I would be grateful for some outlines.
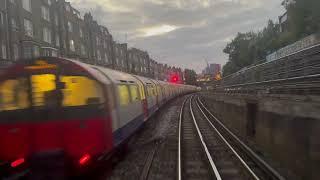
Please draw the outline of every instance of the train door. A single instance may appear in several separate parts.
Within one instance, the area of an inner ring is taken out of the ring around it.
[[[145,121],[148,117],[149,116],[148,111],[148,102],[146,98],[146,90],[144,85],[138,78],[137,84],[138,84],[141,100],[141,102],[144,114],[144,119]]]
[[[152,81],[153,85],[153,92],[155,100],[155,104],[158,109],[160,107],[159,98],[160,93],[158,91],[158,83],[156,81]]]
[[[118,114],[120,125],[120,137],[118,137],[117,141],[122,141],[126,139],[143,124],[143,108],[140,103],[141,103],[141,94],[139,90],[139,86],[137,84],[131,83],[122,83],[117,85],[118,103]]]
[[[154,90],[155,89],[154,84],[153,84],[149,82],[148,82],[146,86],[147,88],[147,92],[146,94],[148,102],[148,106],[149,114],[152,114],[156,109],[156,96]]]

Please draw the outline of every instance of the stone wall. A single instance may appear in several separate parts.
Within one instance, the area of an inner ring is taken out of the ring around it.
[[[279,162],[282,168],[288,169],[296,175],[300,179],[320,179],[320,173],[319,169],[320,165],[320,97],[302,96],[269,95],[260,96],[248,95],[244,96],[236,95],[225,95],[209,93],[203,93],[206,104],[212,112],[232,130],[244,140],[253,141],[256,146],[264,152],[270,155],[275,162]]]

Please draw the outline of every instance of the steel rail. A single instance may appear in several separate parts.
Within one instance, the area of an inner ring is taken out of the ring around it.
[[[205,151],[207,157],[211,166],[212,170],[213,171],[215,175],[217,180],[222,180],[222,179],[215,164],[207,147],[206,143],[205,143],[202,135],[195,118],[192,106],[193,95],[190,100],[190,110],[194,124],[195,126],[199,137]]]
[[[209,123],[211,126],[219,136],[229,148],[241,163],[251,175],[254,179],[259,180],[261,179],[254,173],[254,172],[250,167],[237,152],[224,137],[220,132],[212,123],[207,116],[203,111],[199,105],[197,101],[196,100],[196,104],[199,109],[203,115]]]
[[[213,117],[216,122],[226,131],[244,148],[250,155],[254,157],[255,161],[256,160],[262,165],[271,173],[273,177],[279,180],[284,180],[286,179],[282,176],[273,168],[268,164],[261,158],[250,148],[244,143],[233,133],[219,120],[206,108],[198,96],[198,100],[202,107],[209,113],[211,117]],[[208,121],[212,124],[210,120],[208,118],[203,111],[202,111]],[[200,108],[199,108],[200,110],[202,109]]]
[[[150,171],[155,155],[157,151],[158,145],[159,147],[160,142],[156,141],[154,146],[151,152],[149,152],[145,161],[145,164],[139,178],[139,180],[147,180],[149,175]]]
[[[181,125],[183,113],[184,108],[185,104],[189,98],[189,97],[184,100],[180,110],[179,118],[178,133],[178,166],[177,168],[178,172],[177,179],[180,180],[182,179],[181,170]]]

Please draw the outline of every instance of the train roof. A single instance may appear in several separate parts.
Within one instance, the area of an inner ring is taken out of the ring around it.
[[[141,81],[144,85],[154,85],[155,84],[151,79],[144,77],[136,75],[132,75]]]
[[[94,68],[98,69],[99,70],[107,76],[109,77],[112,82],[117,84],[122,83],[137,84],[138,81],[133,75],[119,71],[114,70],[107,68],[95,66]]]

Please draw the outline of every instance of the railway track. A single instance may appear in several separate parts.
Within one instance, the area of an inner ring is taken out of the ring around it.
[[[228,179],[237,180],[244,179],[265,180],[273,179],[284,180],[284,178],[280,175],[271,167],[266,163],[247,146],[243,143],[230,131],[225,126],[217,127],[208,116],[209,113],[213,116],[199,99],[199,97],[192,97],[184,103],[181,109],[179,124],[178,164],[177,177],[178,180],[185,179]],[[231,138],[236,138],[236,140],[231,141]],[[238,144],[234,143],[238,140]]]
[[[172,123],[178,123],[170,128],[173,130],[167,138],[160,141],[155,142],[150,151],[145,156],[144,166],[140,172],[139,180],[156,179],[196,179],[239,180],[243,179],[264,180],[286,180],[282,176],[263,160],[220,122],[208,109],[198,96],[193,96],[185,99],[182,104],[179,111],[178,106],[175,112],[180,112],[174,118]],[[180,121],[173,121],[176,119]]]
[[[261,158],[234,134],[220,121],[209,111],[199,97],[197,97],[194,102],[194,108],[198,110],[197,112],[199,125],[202,129],[202,131],[207,133],[208,129],[209,129],[219,144],[221,149],[217,148],[218,146],[209,146],[209,151],[213,154],[215,154],[214,159],[217,164],[218,171],[220,172],[222,179],[244,179],[267,180],[286,180],[281,175]],[[211,142],[209,132],[208,134],[208,142]],[[223,164],[226,162],[229,162],[227,166]]]
[[[178,179],[215,179],[216,176],[218,180],[221,179],[216,167],[208,150],[207,146],[205,142],[195,119],[191,104],[193,97],[189,98],[191,99],[186,100],[182,106],[181,111],[179,122],[179,127],[178,162]]]

